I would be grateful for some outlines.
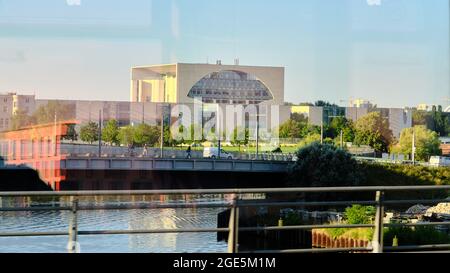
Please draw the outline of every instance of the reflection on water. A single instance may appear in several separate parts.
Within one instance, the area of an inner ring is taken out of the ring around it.
[[[190,208],[186,209],[156,209],[80,211],[78,215],[79,231],[103,230],[164,229],[187,228],[217,228],[217,214],[225,209],[219,208]],[[215,233],[170,233],[168,234],[128,235],[109,235],[79,236],[79,241],[82,252],[222,252],[226,251],[226,242],[217,242]],[[39,212],[0,212],[0,232],[67,231],[70,213],[66,211],[43,211]],[[0,237],[0,252],[66,252],[68,236],[52,236],[50,237]],[[200,202],[214,203],[223,201],[222,196],[209,196],[137,196],[115,197],[93,197],[80,199],[80,205],[130,204],[155,203]],[[19,206],[35,206],[51,204],[55,206],[69,204],[69,198],[50,199],[22,198],[3,198],[0,202],[2,207]]]

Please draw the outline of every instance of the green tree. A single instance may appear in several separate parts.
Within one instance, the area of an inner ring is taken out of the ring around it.
[[[114,144],[116,145],[120,143],[119,138],[119,131],[118,122],[115,120],[109,120],[105,125],[102,131],[102,139],[103,141],[112,145]]]
[[[302,139],[302,140],[299,144],[300,147],[302,147],[310,145],[314,143],[320,143],[321,139],[320,133],[309,133],[306,137]]]
[[[130,125],[120,128],[118,136],[118,138],[121,144],[127,146],[131,144],[134,144],[134,127]]]
[[[450,114],[442,111],[442,106],[433,106],[432,111],[426,112],[428,111],[423,111],[417,110],[413,112],[413,126],[420,125],[425,125],[427,128],[436,132],[441,136],[445,136],[450,135]]]
[[[302,123],[291,119],[289,120],[288,120],[280,126],[279,130],[279,134],[280,138],[301,138],[302,136],[302,128],[303,130]]]
[[[386,152],[393,141],[393,136],[392,132],[389,128],[389,123],[387,119],[381,116],[380,112],[371,112],[358,120],[355,125],[356,130],[354,143],[360,145],[358,144],[368,145],[374,149],[379,152]]]
[[[394,147],[393,151],[405,154],[412,155],[412,147],[413,131],[415,136],[415,145],[416,149],[415,158],[421,161],[429,161],[430,156],[437,155],[441,155],[442,151],[440,149],[440,142],[439,137],[437,133],[428,129],[424,125],[420,125],[413,128],[407,128],[402,131],[401,134],[398,145]]]
[[[431,119],[430,120],[431,116],[427,111],[415,110],[412,114],[412,122],[413,126],[422,125],[428,126],[427,127],[427,128],[431,128],[429,126]]]
[[[159,141],[160,135],[160,131],[158,126],[152,126],[145,124],[140,124],[134,128],[133,133],[133,139],[135,144],[139,146],[143,146],[146,144],[149,146],[155,146]]]
[[[201,127],[201,125],[195,124],[191,124],[188,129],[190,133],[190,139],[186,140],[185,141],[186,144],[199,144],[205,141],[204,134],[203,136],[203,131]]]
[[[248,128],[244,128],[236,127],[233,131],[231,138],[231,144],[236,145],[239,147],[239,153],[241,150],[241,146],[244,145],[248,145],[249,141],[249,130]]]
[[[450,118],[448,114],[447,113],[443,113],[442,108],[442,106],[433,106],[432,113],[431,111],[432,120],[432,124],[430,129],[436,132],[440,136],[445,136],[449,135],[450,131]]]
[[[93,122],[90,122],[80,128],[80,139],[83,141],[88,142],[92,144],[94,141],[98,141],[99,127],[97,123]]]
[[[333,107],[337,107],[337,105],[335,104],[333,104],[327,101],[319,100],[315,102],[314,105],[318,107],[325,107],[329,106]]]
[[[352,120],[349,120],[344,117],[337,117],[332,119],[328,128],[328,136],[331,138],[340,138],[341,130],[343,133],[343,141],[346,142],[353,142],[355,137],[355,128],[354,124]]]
[[[296,153],[297,159],[291,166],[289,169],[289,182],[291,186],[308,187],[342,186],[356,186],[360,183],[361,175],[358,170],[357,163],[348,152],[329,144],[321,144],[317,142],[302,148]]]
[[[345,211],[344,215],[348,224],[371,224],[373,221],[374,216],[375,218],[375,208],[372,206],[353,205],[352,207],[349,207],[345,209]]]
[[[308,122],[308,118],[307,117],[306,118],[304,114],[300,113],[292,113],[290,117],[290,119],[297,122],[306,123]]]
[[[170,128],[170,126],[166,125],[164,125],[163,133],[164,141],[165,142],[163,142],[165,146],[170,146],[168,147],[175,145],[175,142],[172,135]]]

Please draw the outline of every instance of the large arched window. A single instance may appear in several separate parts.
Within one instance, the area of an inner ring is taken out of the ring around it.
[[[204,77],[193,86],[189,92],[188,96],[192,98],[197,97],[201,97],[204,102],[213,103],[220,103],[243,104],[247,101],[254,104],[255,104],[274,99],[269,89],[258,79],[253,75],[238,71],[222,71],[211,73]]]

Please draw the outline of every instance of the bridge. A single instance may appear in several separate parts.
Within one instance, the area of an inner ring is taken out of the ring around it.
[[[191,171],[196,172],[200,171],[217,172],[257,172],[280,173],[286,172],[289,164],[287,161],[274,161],[252,160],[223,160],[201,159],[175,159],[135,157],[123,157],[119,158],[115,157],[66,157],[60,161],[60,169],[63,170],[120,170],[157,171]]]
[[[185,188],[234,187],[258,187],[271,185],[283,186],[284,178],[288,165],[292,158],[286,155],[275,155],[256,157],[247,155],[238,157],[234,160],[221,160],[203,159],[200,151],[192,151],[193,159],[183,159],[186,155],[185,151],[176,149],[160,151],[156,148],[149,148],[146,154],[142,148],[130,151],[125,147],[89,145],[80,145],[64,142],[63,137],[68,134],[69,126],[76,123],[69,121],[34,126],[14,131],[0,133],[0,154],[8,165],[25,166],[37,171],[41,179],[54,190],[120,190]]]

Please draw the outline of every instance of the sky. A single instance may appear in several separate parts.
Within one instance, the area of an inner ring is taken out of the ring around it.
[[[351,99],[362,98],[384,107],[396,107],[415,106],[421,103],[434,104],[450,104],[446,99],[450,98],[449,13],[449,0],[126,0],[0,0],[0,92],[15,92],[34,95],[42,99],[129,100],[130,68],[134,66],[176,62],[213,63],[219,59],[225,64],[232,64],[237,57],[243,65],[282,66],[286,68],[285,83],[285,100],[293,103],[312,102],[320,99],[344,105]]]

